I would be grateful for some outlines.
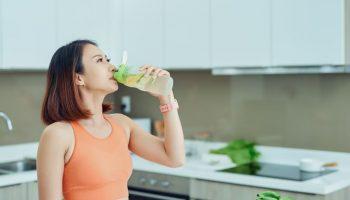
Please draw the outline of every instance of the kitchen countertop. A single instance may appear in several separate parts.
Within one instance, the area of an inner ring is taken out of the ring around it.
[[[323,151],[265,146],[257,146],[258,151],[262,152],[262,156],[258,161],[282,164],[298,165],[298,161],[302,158],[308,157],[318,159],[325,162],[338,162],[338,171],[321,177],[305,181],[296,181],[236,174],[230,174],[218,172],[216,170],[235,166],[233,163],[224,161],[216,165],[210,165],[198,159],[192,159],[188,158],[185,165],[178,168],[171,168],[147,161],[133,154],[132,157],[134,170],[143,171],[166,174],[220,182],[260,187],[290,191],[325,195],[337,191],[346,187],[350,186],[350,153]],[[25,157],[36,158],[36,154],[38,143],[26,143],[22,144],[0,146],[0,162],[12,161],[21,159]],[[37,180],[37,176],[36,171],[30,171],[21,173],[2,175],[0,177],[0,186],[12,185],[25,182],[29,182]],[[217,142],[202,142],[186,140],[186,149],[194,147],[201,152],[207,152],[208,150],[225,146],[225,143]]]

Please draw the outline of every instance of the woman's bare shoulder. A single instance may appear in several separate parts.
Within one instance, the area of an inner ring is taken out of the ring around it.
[[[56,122],[49,125],[44,129],[43,133],[59,133],[57,132],[61,133],[69,131],[72,131],[72,127],[71,127],[70,123],[62,121],[58,122]]]
[[[49,140],[59,142],[63,144],[67,147],[70,143],[72,138],[72,134],[73,130],[71,126],[68,122],[64,122],[62,121],[60,122],[56,122],[46,126],[42,133],[40,141],[47,141]]]
[[[108,116],[109,116],[120,122],[125,123],[129,123],[131,119],[132,118],[130,118],[127,116],[123,114],[119,113],[114,113],[112,114],[108,114]]]
[[[132,119],[125,115],[120,113],[112,113],[114,114],[109,114],[107,115],[113,118],[113,119],[127,130],[127,132],[131,132],[130,131],[132,124]]]

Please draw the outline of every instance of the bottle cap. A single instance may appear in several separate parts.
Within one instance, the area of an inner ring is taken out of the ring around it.
[[[126,70],[127,66],[126,68],[127,58],[127,51],[124,50],[123,52],[121,64],[119,66],[118,70],[114,73],[114,77],[118,82],[123,83],[125,82],[123,81],[125,81],[123,76],[125,72],[127,72]]]

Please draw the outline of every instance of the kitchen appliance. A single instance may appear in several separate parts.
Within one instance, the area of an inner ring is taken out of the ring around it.
[[[256,67],[253,66],[249,67],[222,66],[217,66],[212,69],[212,75],[257,75],[264,74],[268,75],[285,74],[333,74],[346,73],[350,73],[350,66],[346,65],[317,65],[313,66],[276,66],[270,67],[266,66]]]
[[[275,178],[299,181],[304,181],[322,176],[338,171],[334,169],[326,169],[322,171],[318,172],[306,172],[300,170],[299,166],[288,165],[268,163],[260,162],[255,163],[251,163],[239,165],[234,167],[221,170],[217,170],[220,172],[227,173],[234,173],[241,174],[258,176]]]
[[[132,175],[129,180],[128,184],[129,192],[129,199],[132,200],[190,200],[189,194],[190,192],[189,187],[190,189],[190,179],[186,177],[175,176],[171,175],[154,173],[134,170]]]

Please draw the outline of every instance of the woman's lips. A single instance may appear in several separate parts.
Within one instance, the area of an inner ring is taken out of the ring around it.
[[[113,78],[110,78],[110,80],[115,81],[113,82],[117,83],[117,80]]]

